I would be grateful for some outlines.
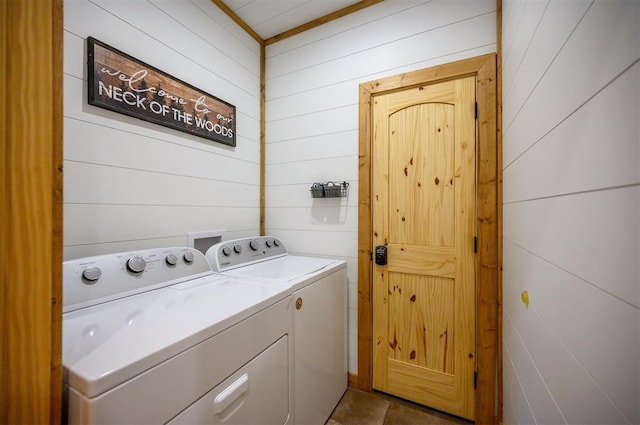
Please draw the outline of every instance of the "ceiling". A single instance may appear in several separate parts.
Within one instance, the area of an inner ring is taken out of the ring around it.
[[[308,24],[312,27],[321,23],[322,18],[346,14],[380,1],[342,0],[222,0],[222,2],[263,40],[269,40],[302,26]]]

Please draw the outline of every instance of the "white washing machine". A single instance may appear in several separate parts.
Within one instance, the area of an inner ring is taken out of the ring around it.
[[[63,264],[64,311],[63,318],[63,355],[66,423],[173,424],[216,423],[235,424],[292,424],[292,378],[290,373],[292,354],[291,344],[293,304],[290,291],[213,273],[203,253],[191,248],[167,248],[99,256],[69,261]]]
[[[293,255],[289,255],[281,241],[273,237],[254,237],[228,241],[216,244],[206,251],[206,256],[215,271],[225,276],[245,279],[271,287],[277,287],[291,292],[295,305],[293,313],[293,392],[294,404],[293,411],[294,423],[298,425],[311,425],[324,424],[347,389],[348,381],[347,350],[347,286],[346,263],[340,260]]]

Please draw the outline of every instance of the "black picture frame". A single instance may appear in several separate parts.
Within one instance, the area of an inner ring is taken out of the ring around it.
[[[88,104],[166,127],[230,146],[236,147],[236,111],[235,106],[193,86],[92,37],[87,37],[88,83]]]

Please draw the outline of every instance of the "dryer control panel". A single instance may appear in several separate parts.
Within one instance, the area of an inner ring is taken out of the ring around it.
[[[212,246],[206,251],[206,257],[214,271],[220,272],[255,263],[287,255],[287,251],[280,240],[271,236],[259,236],[254,237],[238,239],[222,242]]]
[[[184,247],[171,247],[118,253],[82,258],[63,262],[63,313],[163,287],[212,274],[211,268],[203,254],[194,248]]]

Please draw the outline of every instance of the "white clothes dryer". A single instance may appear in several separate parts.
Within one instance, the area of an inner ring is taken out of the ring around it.
[[[63,263],[64,312],[63,317],[63,355],[66,423],[172,424],[217,423],[234,424],[292,424],[291,332],[292,299],[289,291],[213,273],[203,253],[191,248],[166,248],[90,257]]]
[[[275,287],[290,291],[296,304],[293,313],[293,411],[294,423],[298,425],[324,424],[347,389],[348,381],[347,350],[347,284],[346,263],[340,260],[294,255],[289,255],[281,241],[277,238],[264,236],[239,239],[219,243],[206,250],[206,256],[215,271],[225,276],[244,279],[270,287]]]

